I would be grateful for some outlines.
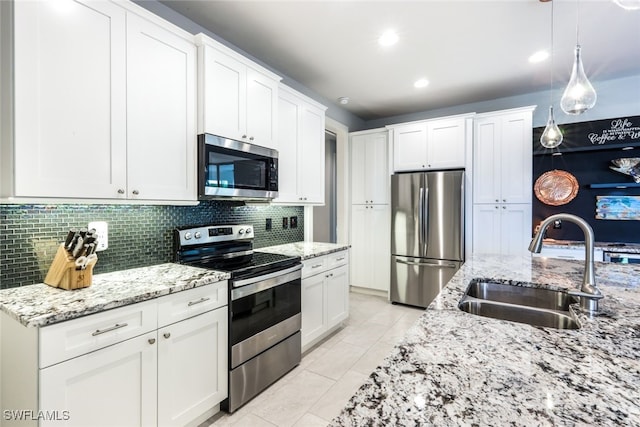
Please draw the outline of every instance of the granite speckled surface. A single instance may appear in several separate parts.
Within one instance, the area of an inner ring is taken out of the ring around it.
[[[27,327],[40,327],[106,310],[159,297],[165,295],[225,280],[231,277],[228,273],[198,268],[179,264],[167,263],[152,266],[94,275],[91,286],[75,290],[66,290],[52,287],[45,284],[37,284],[0,290],[0,309]]]
[[[348,244],[339,244],[315,242],[298,242],[267,247],[257,249],[256,251],[280,254],[290,256],[299,256],[303,260],[321,256],[340,251],[350,248]]]
[[[537,327],[478,316],[460,311],[456,306],[472,278],[494,278],[524,286],[540,284],[558,288],[575,288],[581,283],[584,262],[528,257],[515,259],[484,255],[468,260],[386,359],[370,376],[331,425],[336,426],[497,425],[530,426],[560,425],[565,426],[640,426],[640,266],[596,263],[597,282],[605,298],[600,302],[601,312],[593,318],[579,311],[579,304],[573,305],[582,329],[566,330]]]

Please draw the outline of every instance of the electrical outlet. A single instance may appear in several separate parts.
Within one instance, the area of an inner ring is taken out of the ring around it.
[[[266,231],[272,230],[272,219],[270,218],[268,218],[266,219],[265,230],[268,230]]]
[[[95,229],[97,237],[97,246],[96,251],[105,251],[108,247],[108,223],[105,221],[96,221],[88,223],[88,230]]]
[[[287,217],[283,217],[282,220],[282,227],[283,229],[287,229],[288,227],[288,219]]]
[[[297,216],[291,216],[289,220],[290,228],[294,229],[297,228]]]

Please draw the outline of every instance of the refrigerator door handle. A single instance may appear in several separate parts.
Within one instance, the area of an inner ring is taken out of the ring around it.
[[[412,261],[407,261],[399,259],[396,259],[396,262],[402,264],[419,266],[430,267],[451,268],[457,268],[457,265],[452,263],[439,264],[437,263],[420,262]]]
[[[419,250],[422,251],[425,243],[425,239],[424,224],[425,224],[424,217],[425,193],[425,189],[421,187],[419,190],[419,194],[418,217],[418,238]]]
[[[424,211],[423,216],[423,224],[424,230],[423,232],[424,250],[423,254],[427,255],[429,238],[428,232],[429,210],[429,187],[425,188],[424,197],[423,207]]]

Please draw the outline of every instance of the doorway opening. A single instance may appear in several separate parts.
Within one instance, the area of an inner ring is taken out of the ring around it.
[[[337,137],[335,133],[325,130],[325,206],[315,206],[313,209],[313,241],[318,242],[337,243]]]

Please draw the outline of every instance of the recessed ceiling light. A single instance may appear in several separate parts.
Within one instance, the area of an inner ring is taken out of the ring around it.
[[[395,44],[398,42],[399,38],[397,34],[394,30],[387,30],[382,34],[378,40],[379,44],[382,46],[390,46]]]
[[[417,88],[423,88],[429,85],[429,81],[425,78],[421,78],[414,83],[414,87]]]
[[[338,100],[340,104],[345,105],[349,103],[349,97],[339,97]]]
[[[541,50],[536,52],[530,56],[528,60],[529,60],[530,63],[538,63],[543,61],[549,58],[549,52],[545,50]]]

